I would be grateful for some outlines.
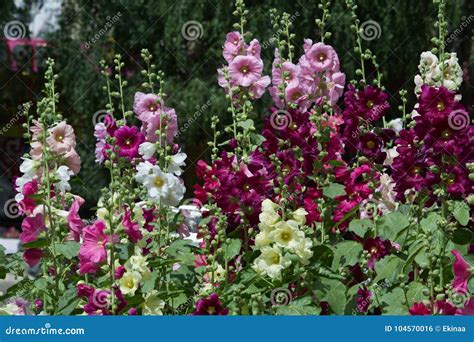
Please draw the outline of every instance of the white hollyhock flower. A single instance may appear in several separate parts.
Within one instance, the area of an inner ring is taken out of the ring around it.
[[[300,231],[297,222],[292,220],[285,221],[279,222],[275,225],[275,229],[270,232],[270,237],[278,246],[286,248],[292,250],[297,247],[301,240],[304,239],[304,232]]]
[[[21,172],[25,175],[29,177],[34,177],[37,171],[39,164],[38,162],[27,158],[23,158],[22,157],[23,161],[19,168]]]
[[[163,310],[165,306],[165,302],[161,299],[160,300],[158,292],[157,290],[153,290],[152,292],[148,294],[145,298],[143,309],[143,315],[163,315]]]
[[[304,225],[306,222],[306,215],[308,215],[308,212],[303,208],[298,208],[297,210],[292,213],[292,217],[294,221],[295,221],[300,225]]]
[[[144,273],[149,271],[148,266],[147,258],[141,255],[132,255],[129,260],[126,262],[125,267],[128,270],[139,272],[140,274],[144,274]]]
[[[56,187],[63,193],[67,191],[71,190],[71,185],[70,187],[69,181],[71,177],[74,173],[69,167],[62,165],[57,170],[55,174],[59,181],[55,183]]]
[[[140,273],[135,271],[128,271],[123,274],[123,275],[119,282],[120,289],[123,294],[126,295],[134,296],[135,293],[139,286],[142,279],[142,277]]]
[[[156,151],[156,146],[154,143],[148,142],[143,142],[139,147],[139,154],[146,160],[150,159],[155,153]]]
[[[273,279],[281,278],[281,271],[291,265],[291,261],[282,255],[280,248],[276,246],[271,247],[267,246],[267,247],[262,248],[261,254],[255,261],[252,267],[257,273],[267,275]]]
[[[186,191],[183,181],[179,178],[169,173],[165,175],[167,175],[169,190],[166,196],[164,196],[163,200],[163,204],[173,206],[177,206],[182,199],[183,199],[185,191]]]
[[[300,258],[300,262],[304,265],[307,265],[309,262],[309,260],[313,255],[312,249],[313,245],[311,239],[307,238],[306,238],[300,241],[300,242],[294,249],[295,254]]]
[[[388,122],[387,126],[392,129],[398,134],[403,128],[403,120],[400,118],[396,118],[398,119],[394,119],[389,122]]]
[[[141,162],[136,166],[137,173],[135,176],[136,181],[143,184],[145,180],[151,172],[154,165],[147,161],[145,162]]]
[[[186,160],[187,156],[185,153],[180,152],[172,156],[171,157],[169,162],[168,171],[168,172],[173,173],[178,176],[182,174],[182,170],[181,167],[186,165],[184,161]]]

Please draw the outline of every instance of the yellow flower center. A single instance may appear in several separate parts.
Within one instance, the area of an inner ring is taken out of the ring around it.
[[[443,131],[442,134],[441,134],[444,139],[446,139],[450,137],[451,136],[451,132],[450,131],[446,129],[446,130]]]
[[[297,124],[293,122],[290,126],[290,129],[295,130],[297,129]]]
[[[374,105],[374,102],[372,100],[368,100],[366,104],[367,108],[372,109]]]
[[[421,172],[421,168],[419,166],[415,166],[413,169],[413,173],[416,175],[419,175]]]
[[[369,149],[373,149],[376,145],[375,142],[374,142],[370,140],[370,142],[369,140],[366,144]]]
[[[216,312],[216,308],[213,306],[209,306],[207,310],[207,312],[211,315],[212,315]]]
[[[445,105],[444,102],[441,101],[437,103],[436,107],[438,111],[443,111],[445,109]]]
[[[164,184],[165,183],[163,178],[159,176],[157,176],[154,180],[154,185],[157,187],[161,188]]]
[[[127,139],[125,142],[126,145],[130,145],[131,143],[130,139]]]
[[[274,264],[278,264],[280,261],[280,257],[279,255],[275,253],[271,258],[271,262]]]
[[[247,192],[250,190],[250,186],[247,184],[246,183],[243,187],[243,190]]]
[[[325,61],[326,59],[326,55],[324,53],[320,53],[317,55],[317,59],[321,62]]]
[[[454,184],[455,180],[455,177],[449,177],[447,181],[448,185],[450,185]]]
[[[133,279],[130,279],[126,281],[126,286],[129,288],[133,288],[134,286],[134,284]]]
[[[243,74],[247,74],[249,71],[249,70],[248,66],[243,66],[241,69],[241,71]]]
[[[64,138],[64,136],[60,134],[58,135],[56,135],[56,141],[61,142],[63,142]]]
[[[291,239],[291,234],[288,232],[282,232],[281,237],[282,240],[286,242],[290,241]]]
[[[157,110],[157,106],[152,104],[152,105],[149,106],[149,110],[153,112]]]

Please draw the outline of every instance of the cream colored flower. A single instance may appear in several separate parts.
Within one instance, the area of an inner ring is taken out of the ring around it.
[[[304,237],[304,233],[299,230],[299,226],[297,222],[292,220],[285,221],[279,222],[275,225],[275,229],[270,232],[270,237],[278,246],[286,248],[291,250],[297,246]]]
[[[162,311],[165,305],[164,301],[158,297],[158,291],[154,290],[152,292],[145,297],[145,300],[143,306],[143,315],[163,315]]]
[[[258,273],[264,275],[268,275],[271,279],[281,278],[281,271],[291,265],[291,261],[282,255],[280,248],[276,246],[271,247],[267,246],[267,247],[262,248],[261,255],[256,259],[252,268]]]
[[[301,240],[299,244],[294,249],[295,254],[300,258],[300,262],[305,265],[309,264],[309,260],[313,255],[313,253],[311,249],[313,246],[311,239],[307,238]]]
[[[306,215],[308,215],[308,213],[304,208],[300,208],[298,209],[292,213],[292,217],[294,221],[295,221],[300,225],[304,225],[306,222]]]
[[[125,295],[129,295],[133,296],[138,288],[140,283],[142,279],[142,277],[140,273],[136,271],[127,271],[122,277],[119,282],[120,289],[123,294]]]

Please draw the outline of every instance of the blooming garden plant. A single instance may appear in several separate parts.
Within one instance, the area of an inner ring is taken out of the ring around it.
[[[242,0],[237,0],[235,13],[238,22],[223,42],[223,64],[217,71],[217,81],[227,99],[230,124],[222,127],[219,117],[212,117],[213,140],[209,142],[212,159],[197,161],[198,184],[194,184],[194,199],[184,201],[185,187],[181,177],[187,156],[174,141],[178,128],[178,114],[166,104],[164,74],[156,69],[149,51],[142,50],[144,67],[142,89],[134,94],[132,111],[124,106],[126,82],[122,78],[123,62],[117,54],[112,68],[101,62],[108,102],[102,118],[95,126],[97,164],[109,171],[110,183],[102,192],[93,220],[88,223],[79,216],[82,199],[71,194],[70,179],[81,170],[73,130],[56,111],[57,96],[51,62],[46,77],[45,97],[38,105],[38,120],[28,117],[27,128],[31,148],[20,168],[24,175],[16,180],[17,200],[25,216],[22,226],[22,258],[0,254],[0,260],[7,259],[0,273],[15,273],[20,281],[0,299],[6,301],[1,314],[181,315],[343,315],[465,315],[474,313],[473,246],[472,218],[474,161],[473,156],[473,128],[459,92],[463,76],[455,54],[445,51],[445,1],[438,1],[438,36],[431,51],[421,53],[419,73],[414,80],[417,103],[411,111],[407,109],[406,90],[400,91],[399,119],[387,120],[388,114],[396,111],[383,82],[375,54],[364,46],[355,2],[346,0],[361,66],[352,78],[343,71],[336,51],[328,42],[329,1],[321,2],[322,17],[315,21],[321,35],[295,42],[290,13],[269,12],[274,31],[274,60],[265,68],[259,40],[244,29],[249,13]],[[259,132],[257,128],[254,102],[267,95],[273,100]],[[193,204],[200,212],[197,234],[193,234],[191,215],[179,206],[184,202]],[[30,266],[28,273],[23,272],[23,262]]]

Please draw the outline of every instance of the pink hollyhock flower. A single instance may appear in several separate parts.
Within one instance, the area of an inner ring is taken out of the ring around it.
[[[263,68],[263,61],[253,56],[238,56],[229,64],[229,73],[233,81],[235,81],[235,84],[240,86],[247,87],[251,85],[254,82],[260,79]]]
[[[226,40],[224,44],[223,53],[225,60],[229,63],[240,53],[243,48],[244,44],[242,37],[239,32],[235,31],[233,32],[229,32],[226,36]]]
[[[94,137],[99,140],[105,140],[108,135],[107,129],[106,125],[102,122],[98,122],[94,127]]]
[[[221,302],[217,294],[213,292],[209,297],[200,299],[196,303],[196,308],[193,315],[227,315],[229,311],[228,309],[223,307]]]
[[[43,254],[44,254],[42,250],[37,248],[32,248],[30,249],[26,249],[24,253],[23,254],[23,260],[31,267],[32,267],[38,264],[43,256]]]
[[[136,92],[134,98],[133,109],[138,118],[142,121],[147,121],[153,116],[157,115],[161,108],[161,100],[159,96],[155,94],[147,94],[140,92]]]
[[[37,193],[38,189],[38,182],[34,179],[24,184],[22,189],[21,190],[21,194],[16,194],[18,195],[14,198],[19,202],[21,209],[22,213],[32,213],[34,209],[36,206],[36,201],[29,196],[31,196]]]
[[[122,224],[125,228],[125,233],[129,236],[130,240],[132,243],[136,243],[142,239],[143,237],[141,231],[140,233],[139,224],[136,222],[132,222],[131,217],[131,212],[129,209],[125,209],[124,218],[123,216]]]
[[[67,152],[76,146],[76,141],[74,132],[73,127],[69,125],[63,121],[48,130],[49,135],[46,140],[49,146],[52,151],[57,153],[62,154]]]
[[[75,200],[71,206],[71,207],[67,216],[67,220],[70,231],[70,235],[73,239],[74,241],[79,242],[82,231],[84,224],[79,215],[79,210],[81,205],[79,201]]]
[[[250,43],[246,50],[247,51],[247,55],[250,55],[260,59],[261,47],[259,42],[257,39],[253,39]]]
[[[130,160],[139,156],[138,150],[140,144],[144,141],[144,137],[142,133],[138,129],[136,126],[128,127],[130,126],[123,126],[115,131],[114,136],[116,138],[116,142],[119,148],[119,156],[124,157]]]
[[[66,165],[72,170],[75,175],[76,175],[80,172],[81,166],[81,159],[77,152],[76,153],[75,149],[70,149],[64,156]]]
[[[45,224],[44,222],[44,218],[42,214],[37,214],[33,217],[27,217],[23,219],[22,226],[22,232],[20,235],[20,239],[22,243],[29,243],[37,240],[38,236],[41,232],[46,230]]]
[[[320,43],[316,43],[306,50],[305,55],[312,67],[314,67],[316,72],[328,71],[333,69],[338,63],[336,65],[337,56],[334,50],[331,46]]]
[[[296,65],[290,62],[283,62],[281,68],[276,67],[275,62],[272,69],[272,84],[275,86],[279,86],[283,81],[289,85],[298,84],[299,82],[298,78],[299,72],[299,66]]]
[[[418,303],[414,303],[412,307],[409,310],[410,315],[429,315],[431,314],[431,310],[424,305],[424,304],[420,302]]]
[[[156,132],[161,129],[161,131],[166,132],[166,141],[163,141],[162,144],[168,143],[172,143],[175,136],[177,132],[177,117],[174,109],[170,108],[165,108],[156,115],[152,116],[146,121],[144,121],[142,127],[142,131],[145,132],[146,140],[150,142],[157,142],[159,138]]]
[[[110,240],[108,236],[104,234],[104,230],[106,227],[105,222],[101,220],[97,220],[93,225],[85,227],[83,230],[83,242],[80,248],[79,252],[80,270],[81,274],[90,273],[95,273],[99,264],[105,261],[107,256],[106,249],[106,245]]]
[[[470,269],[470,265],[468,264],[457,250],[453,250],[450,252],[454,255],[455,259],[453,267],[454,278],[452,284],[454,290],[459,293],[466,294],[468,291],[468,281],[471,275]]]
[[[249,89],[252,94],[253,94],[252,98],[257,99],[261,98],[261,97],[264,93],[266,88],[268,87],[271,82],[270,77],[268,76],[263,76],[257,81],[252,84]]]
[[[334,72],[331,76],[327,77],[327,80],[326,85],[329,99],[330,103],[332,106],[336,104],[339,98],[342,96],[344,88],[345,82],[346,77],[344,73],[338,72]]]

